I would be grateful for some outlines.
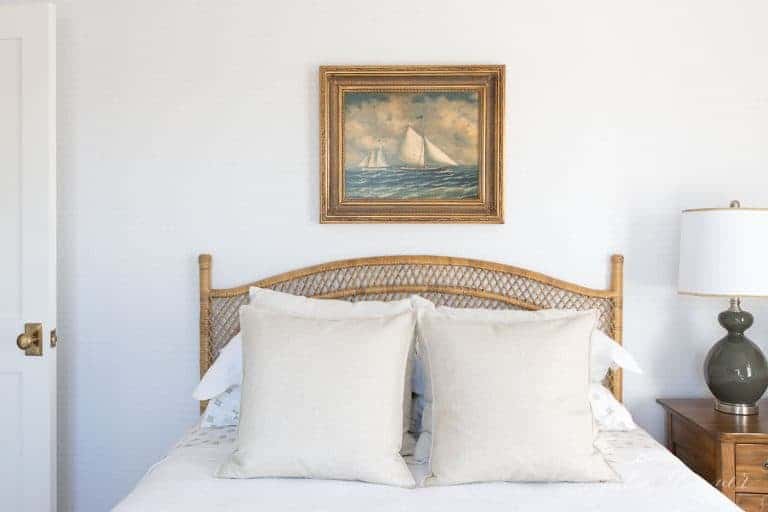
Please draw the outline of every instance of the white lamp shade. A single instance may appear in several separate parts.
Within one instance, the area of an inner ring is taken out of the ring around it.
[[[768,209],[724,208],[715,209],[686,210],[682,214],[678,290],[683,294],[737,297],[754,296],[768,296]]]

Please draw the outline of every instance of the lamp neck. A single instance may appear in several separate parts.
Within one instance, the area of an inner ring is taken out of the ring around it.
[[[734,339],[743,338],[744,332],[753,324],[753,316],[748,312],[741,310],[741,298],[735,297],[730,299],[730,305],[729,309],[720,313],[718,317],[719,322],[728,332],[730,338]]]

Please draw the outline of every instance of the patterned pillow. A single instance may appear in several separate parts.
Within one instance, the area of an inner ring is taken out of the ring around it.
[[[201,426],[205,428],[238,425],[239,421],[240,412],[241,390],[239,385],[229,387],[225,392],[224,392],[209,401],[201,420]]]
[[[633,430],[637,427],[629,411],[614,396],[611,391],[599,384],[591,383],[589,393],[589,399],[596,425],[600,431],[628,431]]]

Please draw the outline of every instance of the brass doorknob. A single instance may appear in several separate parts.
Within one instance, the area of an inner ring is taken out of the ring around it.
[[[19,349],[23,350],[27,350],[31,346],[32,346],[34,342],[32,336],[25,333],[21,333],[17,338],[17,345]]]
[[[42,356],[42,323],[26,323],[25,326],[24,332],[18,335],[16,342],[18,348],[24,351],[27,356]]]

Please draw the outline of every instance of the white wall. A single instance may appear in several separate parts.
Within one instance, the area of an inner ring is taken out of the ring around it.
[[[607,286],[609,253],[626,254],[626,344],[639,358],[647,374],[626,379],[626,402],[642,425],[661,438],[662,418],[656,396],[706,395],[700,369],[707,348],[722,333],[714,318],[724,301],[678,297],[675,292],[678,213],[684,207],[717,206],[739,197],[745,205],[768,205],[768,4],[762,1],[498,1],[392,0],[388,2],[312,1],[59,1],[59,135],[60,209],[61,510],[102,511],[116,502],[196,417],[197,405],[189,396],[197,378],[196,254],[214,253],[214,285],[225,286],[330,259],[377,254],[420,253],[469,256],[515,264],[595,287]],[[317,65],[353,63],[505,63],[507,67],[505,226],[318,225]],[[748,301],[758,320],[750,334],[768,350],[768,304]]]

